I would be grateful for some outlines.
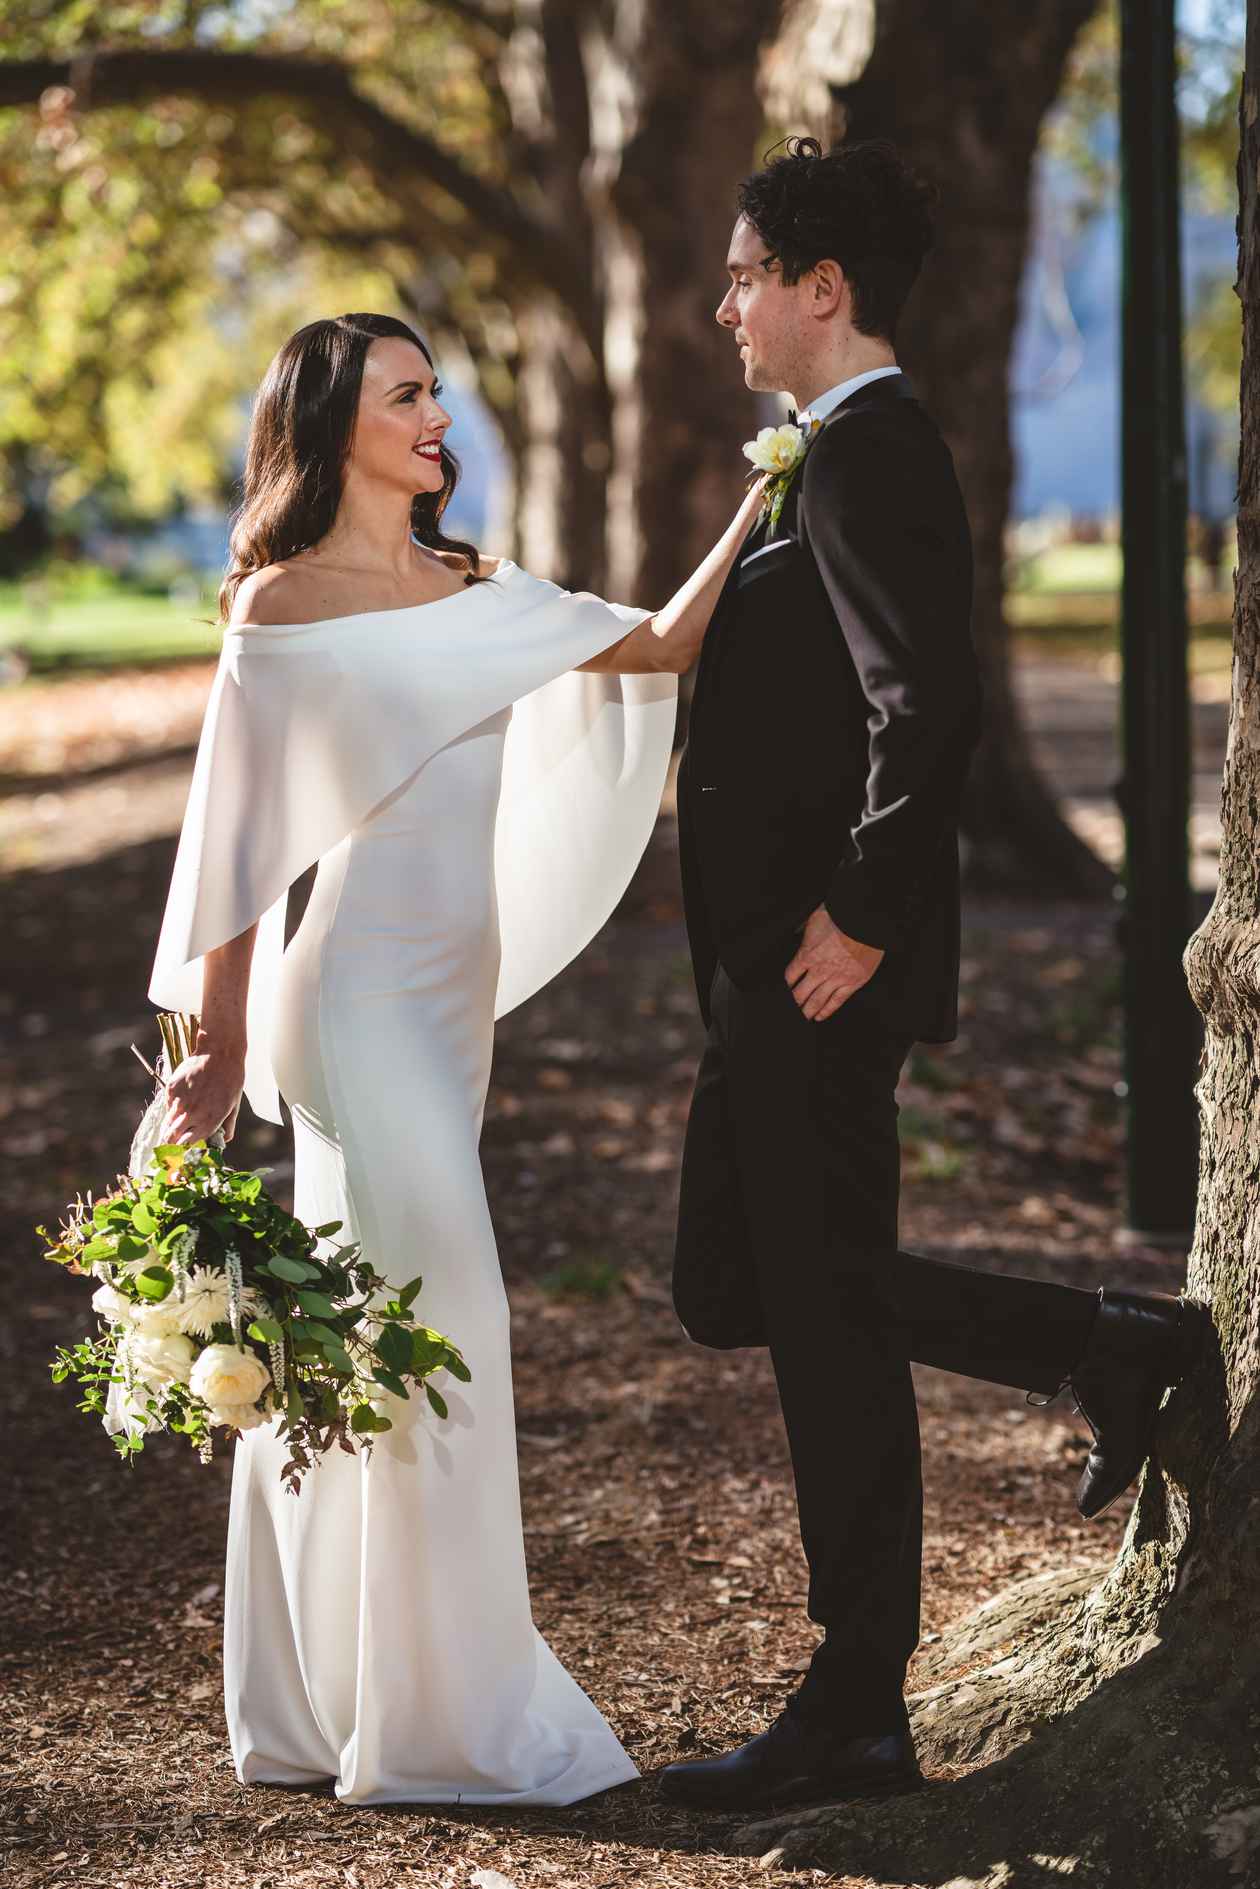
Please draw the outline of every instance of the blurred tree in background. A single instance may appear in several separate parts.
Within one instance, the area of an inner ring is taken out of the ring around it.
[[[111,355],[114,320],[143,300],[154,328],[186,333],[188,275],[224,268],[225,250],[264,275],[287,264],[285,244],[239,240],[261,210],[296,244],[373,265],[436,343],[466,353],[500,426],[517,481],[516,538],[525,557],[567,581],[665,595],[735,505],[752,403],[714,370],[720,355],[710,316],[720,294],[733,182],[749,165],[760,120],[756,86],[760,42],[777,27],[779,0],[737,0],[716,18],[708,1],[600,9],[557,0],[498,8],[448,0],[421,14],[397,0],[295,0],[263,8],[133,5],[44,10],[4,4],[0,103],[28,107],[9,116],[4,179],[31,222],[3,341],[29,318],[32,286],[66,274],[54,251],[101,208],[120,242],[63,287],[78,300],[77,339],[87,358]],[[611,571],[607,533],[610,481],[623,531]],[[31,105],[40,116],[33,152]]]

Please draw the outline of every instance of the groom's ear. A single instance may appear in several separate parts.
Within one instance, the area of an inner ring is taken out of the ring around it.
[[[850,292],[847,279],[839,262],[833,259],[823,259],[818,262],[810,273],[812,285],[811,312],[819,316],[830,316],[840,312],[847,306],[850,299]]]

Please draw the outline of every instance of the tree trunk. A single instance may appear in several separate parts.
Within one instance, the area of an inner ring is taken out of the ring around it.
[[[740,501],[747,464],[740,451],[756,417],[730,337],[713,319],[726,288],[725,249],[735,220],[735,187],[753,160],[761,116],[757,80],[763,44],[779,25],[780,0],[732,0],[717,13],[709,0],[650,0],[648,5],[619,7],[605,50],[633,101],[632,131],[618,159],[611,194],[618,225],[610,234],[616,258],[617,506],[612,579],[618,595],[659,605],[678,587],[729,522]]]
[[[1085,1593],[1079,1570],[1012,1589],[946,1635],[933,1666],[941,1681],[911,1703],[921,1751],[930,1763],[981,1767],[913,1798],[777,1818],[742,1833],[745,1846],[894,1884],[1011,1889],[1064,1876],[1096,1889],[1235,1889],[1260,1882],[1260,1778],[1256,1766],[1260,1655],[1260,1085],[1260,0],[1250,0],[1241,120],[1239,270],[1244,336],[1239,514],[1240,564],[1235,604],[1233,697],[1224,784],[1221,878],[1214,906],[1184,954],[1190,989],[1205,1019],[1199,1211],[1186,1289],[1212,1311],[1215,1337],[1186,1383],[1170,1397],[1118,1558]]]
[[[522,446],[516,501],[519,537],[515,551],[523,563],[569,588],[604,590],[607,582],[607,527],[612,405],[605,365],[606,288],[597,200],[592,196],[592,107],[583,36],[586,0],[520,0],[500,66],[503,95],[514,103],[514,170],[527,180],[571,258],[569,293],[533,297],[517,318],[522,338],[519,423]]]
[[[976,553],[975,637],[985,694],[985,733],[971,770],[964,815],[970,881],[1067,895],[1104,896],[1112,886],[1112,873],[1066,823],[1033,765],[1012,684],[1009,637],[1004,618],[1005,537],[1013,480],[1008,375],[1029,238],[1032,169],[1042,122],[1059,91],[1071,46],[1099,0],[1029,0],[1012,12],[1006,0],[969,0],[947,7],[924,6],[921,0],[877,0],[875,42],[869,62],[854,83],[837,89],[838,137],[890,137],[938,186],[937,244],[909,301],[897,351],[952,446],[971,521]]]

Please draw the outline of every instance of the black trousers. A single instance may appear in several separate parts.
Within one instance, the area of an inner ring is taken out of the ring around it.
[[[790,1447],[809,1582],[808,1613],[827,1633],[790,1708],[839,1732],[893,1729],[904,1723],[904,1671],[919,1639],[922,1499],[918,1421],[910,1367],[911,1359],[1027,1390],[1054,1391],[1079,1359],[1097,1306],[1096,1293],[1055,1283],[986,1272],[898,1250],[899,1152],[895,1087],[912,1042],[856,1003],[821,1023],[806,1019],[781,976],[753,989],[736,988],[719,964],[711,993],[711,1023],[693,1095],[684,1148],[674,1280],[675,1309],[693,1340],[722,1348],[763,1344],[769,1347]]]

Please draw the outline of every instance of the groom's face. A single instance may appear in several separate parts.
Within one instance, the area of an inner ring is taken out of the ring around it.
[[[715,314],[717,321],[731,332],[738,346],[748,388],[760,391],[794,391],[794,373],[800,362],[802,346],[809,340],[804,311],[806,277],[788,288],[782,283],[780,265],[757,230],[743,217],[736,222],[728,252],[727,269],[731,283]]]

